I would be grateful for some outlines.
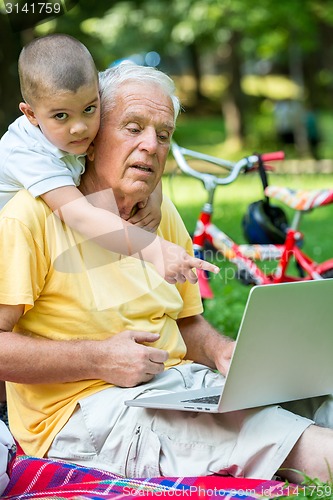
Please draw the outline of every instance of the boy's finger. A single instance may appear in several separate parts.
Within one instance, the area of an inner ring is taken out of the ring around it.
[[[138,208],[141,209],[145,208],[148,202],[148,198],[147,197],[144,201],[140,201],[138,204]]]
[[[194,262],[193,267],[207,271],[212,272],[215,274],[219,273],[220,272],[220,268],[217,266],[213,264],[198,258],[194,258]]]
[[[190,270],[187,276],[187,280],[192,284],[195,284],[198,280],[198,278],[195,273],[191,270]]]

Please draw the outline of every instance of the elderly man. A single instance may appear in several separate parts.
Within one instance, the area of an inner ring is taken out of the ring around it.
[[[1,331],[0,378],[7,380],[9,417],[12,432],[27,454],[60,458],[85,465],[98,467],[128,476],[229,474],[237,476],[271,478],[280,467],[298,469],[322,479],[329,478],[326,463],[333,464],[333,430],[315,425],[314,421],[276,406],[217,415],[169,411],[157,411],[126,407],[123,402],[144,393],[216,384],[223,377],[212,368],[226,374],[233,348],[233,342],[215,331],[201,316],[202,308],[197,286],[187,283],[172,285],[162,280],[152,265],[143,266],[139,259],[112,254],[92,241],[86,241],[63,224],[40,199],[36,200],[22,190],[4,208],[0,222],[2,256],[0,267],[0,327]],[[171,80],[160,71],[127,64],[105,71],[100,80],[103,115],[94,155],[83,177],[80,189],[93,202],[106,207],[115,200],[121,215],[128,216],[138,203],[152,192],[162,175],[179,107]],[[159,235],[191,250],[191,241],[171,201],[164,199]],[[302,414],[312,418],[314,412],[322,425],[329,425],[329,402],[317,399],[302,403]],[[291,470],[285,470],[280,474],[291,479],[300,479]]]

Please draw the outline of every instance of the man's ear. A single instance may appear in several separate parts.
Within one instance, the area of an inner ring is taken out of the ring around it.
[[[32,125],[38,127],[39,124],[38,123],[37,119],[33,110],[29,104],[25,102],[22,102],[19,104],[19,108],[21,112],[25,115]]]

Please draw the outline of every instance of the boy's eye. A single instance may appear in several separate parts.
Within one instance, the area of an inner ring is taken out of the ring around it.
[[[96,106],[92,105],[90,106],[89,106],[86,108],[85,108],[84,112],[87,114],[91,114],[95,113],[95,112],[97,108]]]
[[[59,112],[61,113],[58,113],[53,117],[57,120],[61,121],[65,120],[68,116],[68,114],[63,112]]]

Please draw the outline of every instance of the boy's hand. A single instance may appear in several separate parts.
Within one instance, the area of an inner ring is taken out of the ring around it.
[[[162,260],[160,254],[158,260],[158,254],[154,264],[157,268],[158,272],[164,277],[166,281],[172,284],[178,283],[183,283],[187,280],[191,283],[196,283],[198,279],[196,275],[193,271],[193,268],[205,270],[217,274],[220,270],[218,267],[208,262],[198,258],[190,256],[183,248],[168,241],[164,240],[160,240],[162,251]]]
[[[220,271],[218,267],[201,259],[190,256],[182,247],[161,238],[156,238],[154,243],[141,251],[142,257],[155,265],[158,272],[169,284],[183,283],[187,280],[191,283],[196,283],[198,279],[196,275],[193,271],[194,268],[209,271],[216,274]],[[138,205],[138,211],[127,221],[152,232],[156,231],[160,222],[161,218],[162,188],[160,181],[155,189],[146,201]]]
[[[127,220],[132,224],[139,226],[148,231],[152,232],[156,232],[161,220],[161,208],[160,204],[156,204],[151,195],[144,204],[144,202],[139,203],[137,212]]]
[[[152,232],[156,232],[161,220],[161,206],[163,197],[162,192],[161,180],[147,200],[138,204],[138,211],[127,221],[129,222],[143,228],[148,231]]]

